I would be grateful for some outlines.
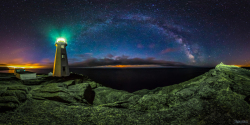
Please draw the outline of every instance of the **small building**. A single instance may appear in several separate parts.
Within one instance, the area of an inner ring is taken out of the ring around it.
[[[49,75],[47,76],[53,76],[53,73],[51,72],[47,74]]]
[[[21,72],[25,72],[25,69],[16,68],[18,69],[14,69],[14,75],[16,75],[16,74]]]
[[[18,79],[25,80],[32,79],[36,79],[36,73],[27,71],[24,70],[26,69],[16,69],[14,70],[14,74]]]

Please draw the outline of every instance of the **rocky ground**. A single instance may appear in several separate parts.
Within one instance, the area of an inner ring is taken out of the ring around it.
[[[85,76],[71,73],[69,77],[58,78],[50,77],[46,75],[41,75],[35,80],[27,80],[23,81],[13,77],[7,78],[0,78],[0,124],[47,124],[54,125],[58,124],[63,125],[140,125],[221,125],[248,124],[250,121],[250,71],[242,68],[222,64],[218,64],[215,68],[204,74],[188,81],[178,84],[163,87],[159,87],[152,90],[143,89],[132,93],[120,90],[116,90],[92,81]]]

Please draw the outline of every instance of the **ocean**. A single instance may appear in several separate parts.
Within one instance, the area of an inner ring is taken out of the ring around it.
[[[158,87],[162,87],[180,83],[191,79],[203,74],[214,68],[70,68],[70,72],[78,73],[81,74],[89,76],[89,78],[96,82],[112,88],[114,89],[123,90],[130,92],[132,92],[143,89],[147,89],[151,90],[156,88]],[[29,71],[39,73],[46,73],[46,74],[53,71],[53,69],[28,69],[25,71]],[[250,68],[246,68],[246,69],[250,69]],[[4,72],[8,72],[8,69],[7,71]]]

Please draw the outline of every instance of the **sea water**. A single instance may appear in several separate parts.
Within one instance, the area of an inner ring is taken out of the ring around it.
[[[180,83],[189,80],[205,73],[214,68],[70,68],[70,72],[86,75],[91,79],[96,82],[112,88],[114,89],[123,90],[130,92],[132,92],[143,89],[147,89],[151,90],[156,88],[158,87],[162,87]],[[53,69],[28,69],[25,71],[29,71],[39,73],[43,73],[48,74],[49,72],[53,72]],[[250,68],[246,68],[246,69],[250,69]],[[9,71],[4,71],[7,72]]]

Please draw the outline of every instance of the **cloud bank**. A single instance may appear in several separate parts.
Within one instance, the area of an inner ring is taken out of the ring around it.
[[[105,58],[101,59],[95,58],[89,58],[83,61],[79,62],[72,63],[71,62],[70,67],[91,67],[96,66],[113,65],[153,65],[170,66],[187,66],[186,64],[179,62],[169,61],[161,60],[157,60],[153,57],[145,58],[147,59],[139,58],[129,58],[129,56],[121,55],[123,56],[113,56],[112,54],[108,54]]]

